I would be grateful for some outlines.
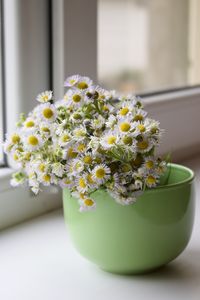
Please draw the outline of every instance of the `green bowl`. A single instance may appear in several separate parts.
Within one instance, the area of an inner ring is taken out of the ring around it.
[[[156,188],[145,191],[143,195],[139,197],[136,203],[128,206],[124,206],[117,204],[113,198],[104,190],[98,190],[91,196],[96,200],[97,206],[95,211],[79,212],[79,206],[76,199],[72,197],[67,189],[63,190],[64,213],[66,222],[73,242],[80,254],[103,269],[110,272],[124,274],[133,274],[149,272],[168,263],[174,259],[184,250],[188,243],[191,235],[194,218],[194,174],[190,169],[180,165],[170,163],[166,175],[161,179],[166,184]]]

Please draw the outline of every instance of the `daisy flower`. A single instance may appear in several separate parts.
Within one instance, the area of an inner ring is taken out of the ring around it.
[[[45,186],[49,186],[51,183],[51,175],[49,174],[44,174],[40,175],[38,179],[40,183],[41,183]]]
[[[74,185],[74,184],[73,180],[67,177],[64,178],[59,181],[59,185],[63,188],[66,188],[64,187],[71,189]]]
[[[42,103],[45,103],[50,101],[51,99],[52,101],[53,92],[51,91],[46,91],[44,92],[43,92],[37,96],[36,100]]]
[[[117,118],[115,116],[111,114],[108,118],[106,122],[105,121],[106,127],[113,129],[114,126],[117,122]]]
[[[84,170],[84,165],[83,161],[77,158],[78,159],[74,159],[72,163],[72,175],[76,175]]]
[[[80,207],[79,211],[82,212],[93,210],[97,209],[96,208],[96,202],[92,199],[88,197],[89,198],[84,198],[82,201],[82,199],[79,201]]]
[[[117,144],[119,139],[118,132],[116,131],[110,131],[106,133],[102,138],[101,142],[100,142],[103,148],[107,149],[111,148]]]
[[[41,104],[38,109],[39,111],[40,116],[42,119],[44,121],[48,123],[49,123],[53,122],[56,118],[57,114],[56,109],[54,105],[49,103],[44,103],[46,104]]]
[[[52,173],[59,177],[62,177],[64,173],[64,165],[62,163],[58,162],[55,162],[57,163],[53,163],[51,166],[52,170]]]
[[[4,153],[9,154],[11,151],[14,145],[8,140],[7,140],[3,143],[3,147]]]
[[[24,137],[24,141],[23,139],[25,149],[35,151],[33,150],[37,150],[43,145],[43,141],[41,137],[37,134],[33,132],[34,133],[26,134],[28,135]]]
[[[145,157],[144,166],[148,171],[150,171],[154,169],[155,169],[156,165],[156,162],[154,157]]]
[[[74,123],[82,123],[83,119],[83,115],[82,112],[75,112],[71,114],[69,118],[69,120],[73,122]]]
[[[63,159],[72,159],[76,158],[78,154],[73,146],[73,145],[70,144],[69,148],[66,149],[66,151],[63,151]]]
[[[86,142],[83,140],[75,144],[75,151],[80,154],[83,153],[85,153],[87,149],[87,147]]]
[[[102,128],[105,123],[105,119],[100,115],[98,117],[93,119],[91,123],[91,128],[95,129],[99,129]]]
[[[84,164],[89,165],[91,165],[93,161],[93,158],[91,153],[84,153],[84,154],[81,158]]]
[[[63,132],[62,133],[58,138],[58,144],[62,147],[66,147],[71,141],[72,137],[70,133],[71,132],[65,131]]]
[[[20,131],[18,131],[14,132],[14,133],[10,135],[6,135],[6,141],[7,145],[10,144],[13,146],[16,145],[18,145],[21,141]]]
[[[35,130],[36,128],[37,123],[36,120],[35,121],[32,117],[28,117],[23,124],[23,126],[22,130],[28,131],[30,132]]]
[[[133,110],[135,108],[134,103],[135,102],[125,101],[124,101],[121,106],[118,112],[119,119],[120,118],[124,118],[128,116]]]
[[[86,177],[87,183],[89,187],[89,188],[93,189],[98,187],[98,186],[97,182],[94,181],[92,173],[86,173]]]
[[[87,131],[85,127],[84,126],[80,126],[78,127],[73,130],[73,135],[74,139],[78,140],[82,140],[86,137],[87,133]]]
[[[67,77],[67,78],[64,83],[64,86],[67,87],[74,87],[76,85],[80,78],[80,75],[75,75],[71,76]]]
[[[104,164],[100,164],[102,165],[98,165],[93,169],[92,174],[93,175],[92,178],[94,181],[100,184],[102,184],[110,178],[110,169]]]
[[[142,139],[137,141],[136,145],[137,149],[138,152],[141,153],[145,153],[150,151],[154,145],[154,142],[146,137],[142,137]]]
[[[150,187],[155,187],[157,185],[158,181],[158,176],[152,175],[154,174],[150,174],[145,178],[145,182],[147,186],[147,187],[152,188]]]
[[[132,132],[130,131],[134,128],[133,123],[131,120],[131,118],[125,118],[127,119],[119,120],[118,125],[118,129],[121,134],[126,134],[128,132]]]
[[[141,109],[135,109],[133,117],[133,121],[144,121],[145,117],[147,116],[147,112]]]
[[[90,85],[91,87],[93,83],[92,81],[89,77],[83,76],[79,76],[78,80],[75,85],[76,85],[77,88],[81,90],[84,90],[90,87]]]
[[[34,171],[38,174],[36,175],[40,175],[48,172],[47,171],[49,167],[49,166],[45,161],[41,160],[35,160],[31,161],[31,162],[33,166]]]
[[[49,137],[53,129],[51,126],[52,125],[45,122],[41,122],[39,125],[39,129],[41,137],[42,136]]]
[[[67,98],[69,105],[76,106],[74,107],[79,107],[83,104],[84,98],[84,93],[83,95],[82,91],[78,90],[69,90],[66,95],[67,97]]]
[[[11,186],[16,187],[25,183],[26,179],[26,177],[25,173],[24,173],[20,171],[18,172],[17,172],[13,174],[12,175],[12,179],[10,181]]]
[[[78,191],[82,193],[83,193],[87,191],[88,191],[89,187],[87,181],[86,174],[81,174],[83,175],[79,175],[76,180],[75,183],[76,181],[76,186]]]

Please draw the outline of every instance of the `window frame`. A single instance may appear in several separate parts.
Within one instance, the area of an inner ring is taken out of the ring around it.
[[[50,40],[52,48],[48,63],[52,62],[53,76],[51,80],[46,78],[47,81],[42,81],[39,86],[45,88],[46,82],[49,86],[52,79],[55,96],[59,98],[63,93],[63,88],[62,83],[64,78],[70,74],[81,73],[90,76],[96,81],[97,77],[97,0],[92,1],[88,0],[83,1],[79,0],[62,0],[58,1],[54,0],[49,1],[42,0],[45,4],[47,10],[51,8],[53,13],[52,20],[46,20],[46,27],[52,22],[53,38]],[[200,112],[200,86],[169,91],[152,93],[148,95],[142,95],[144,103],[148,111],[150,116],[154,117],[160,121],[162,127],[166,132],[159,153],[162,154],[169,152],[173,152],[172,158],[177,161],[198,152],[200,148],[200,137],[198,133],[198,128],[200,128],[200,118],[198,118],[198,112]],[[29,191],[21,189],[14,189],[9,186],[10,175],[12,172],[12,166],[8,165],[10,167],[0,169],[0,229],[4,228],[53,209],[60,208],[62,204],[61,195],[49,192],[41,194],[35,202],[33,196]],[[18,95],[17,105],[13,108],[11,115],[7,114],[7,120],[11,119],[15,120],[17,115],[26,100]],[[6,101],[8,106],[12,107],[12,94],[7,93],[9,86],[5,83]],[[18,80],[14,85],[15,92],[19,91],[22,83]],[[4,4],[12,4],[17,5],[15,0],[6,0]],[[38,20],[43,19],[38,17],[39,10],[35,9],[32,13],[36,15]],[[10,79],[14,74],[6,73],[6,82]],[[12,126],[7,122],[7,131],[12,132]],[[44,53],[48,50],[44,45],[40,50]],[[26,108],[31,107],[31,103],[26,104]],[[5,40],[5,52],[8,45]],[[38,61],[38,69],[42,61]],[[23,72],[19,69],[17,75]],[[193,120],[192,125],[187,120]],[[80,27],[76,24],[79,19]],[[25,0],[19,0],[20,4]],[[35,2],[35,0],[29,0],[29,2]],[[72,17],[76,12],[76,18]],[[37,39],[33,42],[37,44]],[[75,52],[72,48],[76,48]],[[48,71],[49,66],[46,65]]]

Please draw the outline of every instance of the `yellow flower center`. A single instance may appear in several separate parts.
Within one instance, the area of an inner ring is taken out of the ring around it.
[[[87,176],[87,180],[90,184],[94,184],[94,181],[91,174],[88,174]]]
[[[132,138],[128,136],[125,136],[123,139],[123,143],[126,145],[132,145]]]
[[[42,127],[41,130],[46,133],[50,133],[50,131],[48,127]]]
[[[109,110],[108,106],[104,105],[102,109],[105,111],[109,111]]]
[[[25,159],[29,161],[31,157],[31,153],[29,152],[27,152],[24,157]]]
[[[152,161],[147,161],[145,165],[146,165],[146,168],[151,169],[154,167],[154,162]]]
[[[96,157],[95,160],[96,163],[99,164],[103,161],[102,160],[100,157]]]
[[[16,144],[20,142],[20,136],[16,134],[14,134],[11,139],[12,141],[12,143]]]
[[[19,156],[15,153],[13,154],[13,158],[16,162],[17,161],[19,160]]]
[[[27,121],[25,125],[27,128],[30,128],[34,126],[36,124],[31,120],[29,121]]]
[[[107,138],[107,142],[110,146],[111,145],[115,144],[117,138],[115,136],[111,136]]]
[[[120,128],[122,132],[128,132],[129,131],[131,126],[130,125],[129,123],[125,122],[124,122],[120,124]]]
[[[132,170],[131,166],[127,164],[123,164],[125,165],[122,165],[122,171],[125,172],[125,173],[130,171],[131,170]]]
[[[143,140],[144,141],[140,141],[137,143],[137,147],[142,150],[143,150],[147,149],[149,144],[148,143],[147,141]]]
[[[33,145],[31,146],[35,146],[39,144],[39,141],[37,137],[32,135],[28,137],[28,144]]]
[[[74,115],[73,113],[73,118],[76,120],[80,120],[82,118],[80,114],[76,113]]]
[[[73,182],[69,179],[67,177],[64,181],[65,185],[66,183],[67,185],[72,183]]]
[[[84,193],[80,193],[79,195],[80,199],[84,199],[85,198],[85,194]]]
[[[45,164],[41,163],[39,166],[39,170],[42,172],[46,171],[45,170]]]
[[[77,162],[75,165],[75,169],[78,170],[80,170],[78,169],[82,167],[82,166],[81,162]]]
[[[77,94],[75,94],[72,99],[73,99],[74,102],[77,103],[81,101],[81,96]]]
[[[121,109],[119,113],[120,113],[120,115],[124,116],[129,112],[129,108],[127,107],[125,107]]]
[[[68,82],[72,85],[75,83],[75,79],[72,79]]]
[[[76,158],[77,154],[73,149],[74,148],[69,148],[67,154],[69,158]]]
[[[61,139],[63,143],[64,142],[65,143],[69,141],[70,140],[70,136],[66,134],[64,135],[63,135]]]
[[[46,174],[43,176],[43,180],[46,182],[50,182],[50,178],[51,179],[50,175]]]
[[[133,160],[131,162],[134,167],[136,166],[137,167],[141,165],[142,163],[142,157],[140,155],[136,155],[138,156]]]
[[[85,162],[83,163],[90,164],[92,163],[92,159],[91,156],[87,155],[89,156],[85,156],[83,160]]]
[[[143,121],[144,117],[140,114],[136,115],[135,114],[134,121]]]
[[[84,204],[87,206],[92,206],[94,204],[93,200],[92,200],[88,198],[89,199],[86,199],[84,200]]]
[[[80,178],[79,181],[79,185],[81,188],[85,188],[86,187],[86,183],[84,179],[82,178]]]
[[[153,134],[157,133],[158,129],[157,127],[152,127],[151,130],[152,135]]]
[[[139,124],[137,127],[140,132],[145,132],[146,129],[144,125],[143,124]]]
[[[53,114],[54,114],[52,110],[53,109],[47,108],[46,107],[43,111],[43,116],[48,119],[52,118]]]
[[[105,170],[103,168],[99,168],[98,171],[97,169],[95,174],[98,179],[101,179],[105,177]]]
[[[81,152],[82,151],[84,151],[86,147],[85,144],[79,144],[77,148],[77,150]]]
[[[44,95],[41,97],[44,102],[47,102],[48,100],[48,96],[46,95]]]
[[[33,172],[28,175],[29,179],[31,179],[35,177],[35,173]]]
[[[80,137],[85,136],[85,132],[84,131],[80,129],[81,130],[76,130],[75,132],[75,136],[78,137]]]
[[[22,147],[18,147],[16,150],[20,151],[18,152],[23,152],[24,151]]]
[[[10,152],[13,146],[14,145],[10,144],[6,147],[6,151]]]
[[[156,183],[156,178],[154,177],[155,176],[149,175],[146,180],[147,184],[151,184],[149,185],[154,184]]]
[[[79,89],[84,89],[88,88],[88,84],[85,82],[79,82],[77,86]]]

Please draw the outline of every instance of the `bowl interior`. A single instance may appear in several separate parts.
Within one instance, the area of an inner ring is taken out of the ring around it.
[[[184,166],[176,164],[170,163],[169,162],[167,170],[163,176],[161,176],[160,181],[158,188],[168,187],[173,186],[180,185],[191,182],[194,178],[194,172],[190,169]]]

